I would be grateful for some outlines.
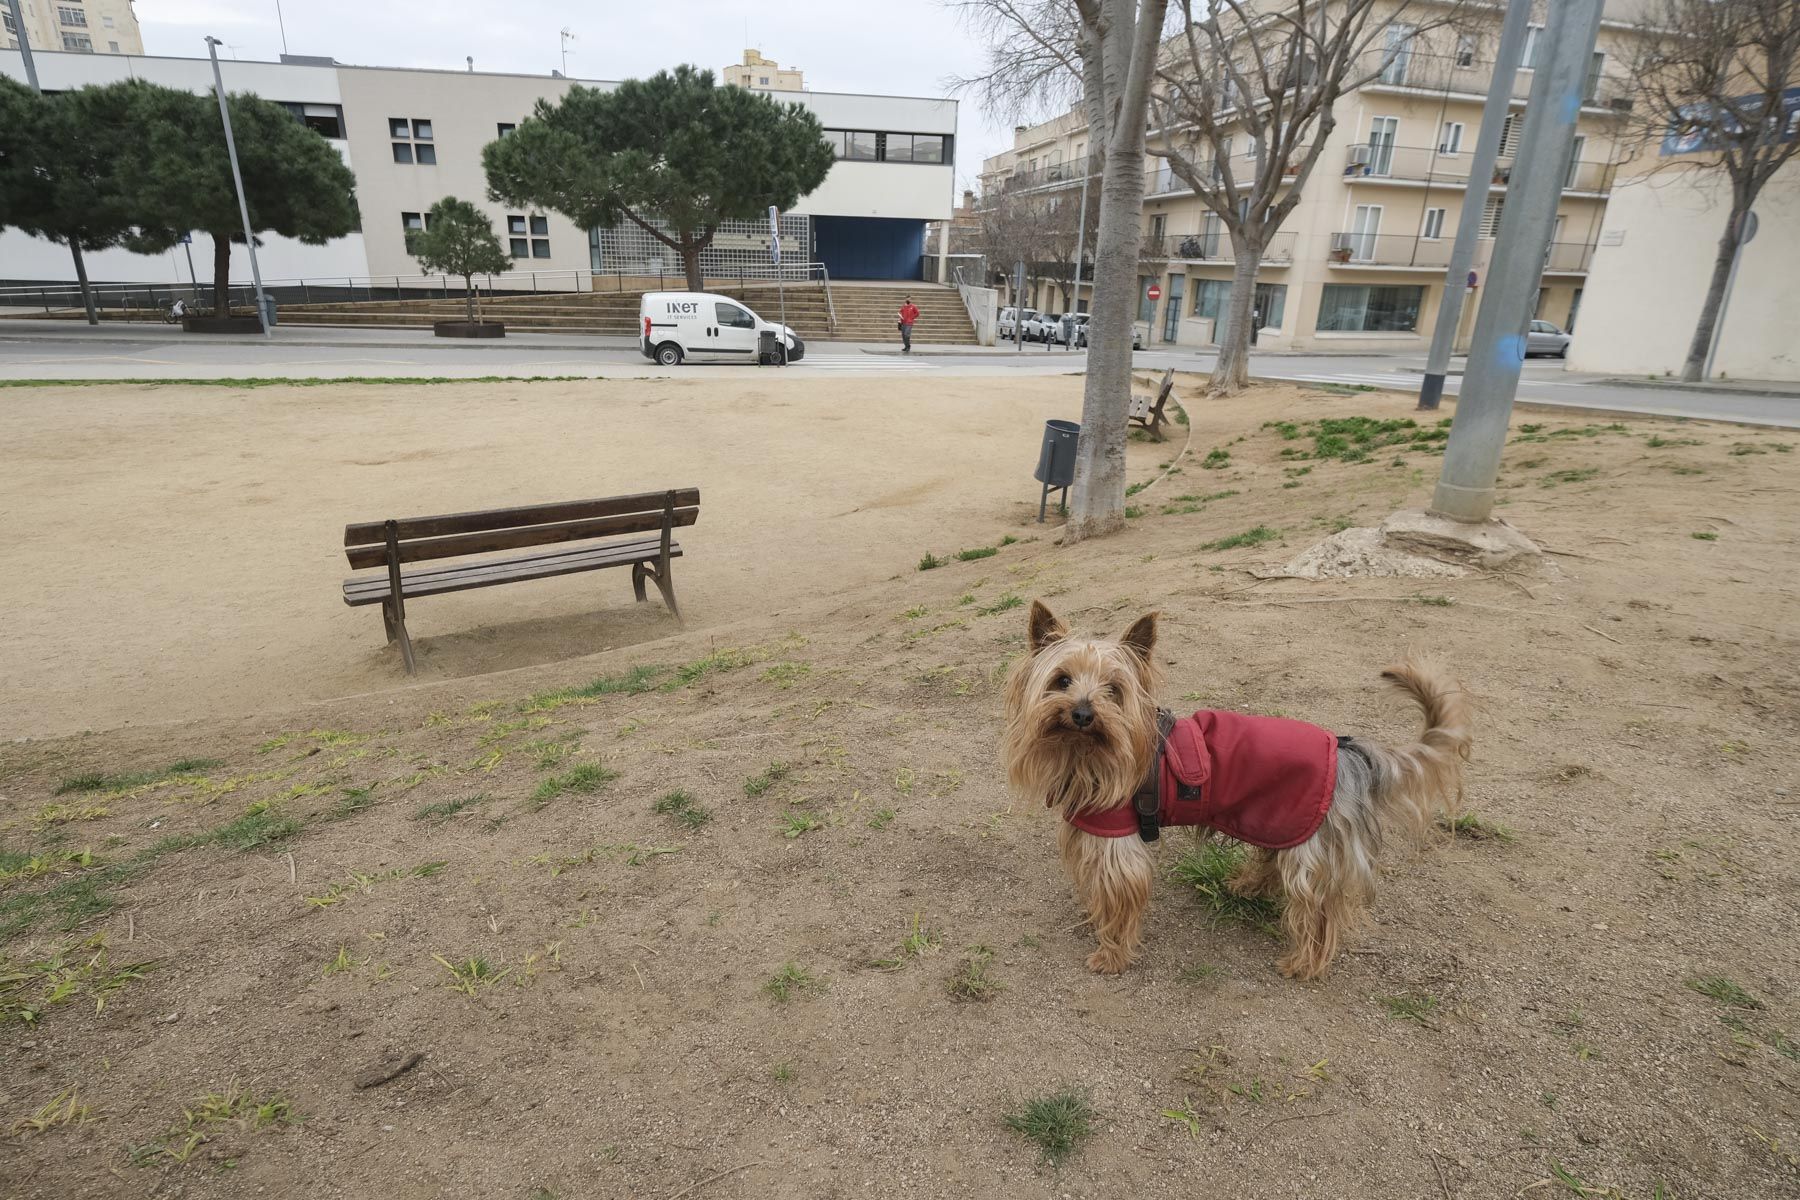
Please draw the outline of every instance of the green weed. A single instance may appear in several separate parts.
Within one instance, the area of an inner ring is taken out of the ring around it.
[[[796,997],[806,993],[824,991],[827,985],[824,981],[796,963],[791,961],[784,964],[763,986],[762,990],[777,1003],[786,1004]]]
[[[900,941],[896,955],[890,958],[874,960],[873,965],[886,970],[902,969],[914,961],[936,952],[939,947],[939,940],[934,931],[924,925],[921,914],[915,913],[907,932]]]
[[[991,557],[998,553],[998,549],[994,547],[979,547],[961,550],[954,556],[960,561],[974,561]]]
[[[990,970],[994,955],[993,950],[981,944],[971,948],[946,983],[946,989],[953,999],[969,1002],[983,1002],[991,999],[1004,989],[1005,985],[991,975]]]
[[[14,1134],[43,1133],[53,1128],[86,1123],[92,1112],[91,1107],[80,1100],[77,1087],[73,1086],[64,1089],[31,1115],[21,1119],[13,1125]]]
[[[1209,451],[1199,465],[1205,470],[1217,470],[1229,465],[1231,457],[1229,450],[1215,447]]]
[[[1409,1020],[1429,1029],[1436,1029],[1431,1020],[1439,1004],[1438,998],[1424,993],[1403,993],[1379,998],[1390,1016],[1396,1019]]]
[[[994,615],[1014,609],[1023,605],[1023,598],[1008,592],[992,605],[976,609],[978,614],[984,616]]]
[[[539,693],[521,702],[518,707],[521,712],[529,713],[552,711],[568,705],[579,705],[597,702],[601,697],[615,695],[638,695],[654,690],[659,679],[668,673],[669,667],[656,665],[638,665],[621,674],[601,677],[581,686]]]
[[[885,829],[898,813],[892,808],[881,808],[871,815],[866,823],[869,828],[878,830]]]
[[[655,813],[670,817],[690,830],[699,829],[711,820],[711,813],[697,802],[691,794],[680,789],[666,794],[651,807]]]
[[[1257,546],[1277,539],[1281,536],[1279,530],[1263,525],[1259,525],[1244,532],[1203,544],[1199,548],[1203,551],[1218,551]]]
[[[128,1151],[129,1162],[138,1167],[148,1167],[165,1160],[180,1164],[190,1160],[198,1149],[219,1134],[222,1126],[233,1126],[245,1133],[294,1124],[300,1120],[289,1101],[280,1093],[258,1098],[234,1081],[224,1091],[204,1094],[184,1107],[182,1121],[171,1128],[161,1139],[130,1147]]]
[[[478,795],[455,798],[422,806],[412,815],[415,821],[429,821],[434,825],[441,825],[459,813],[472,806],[479,804],[483,797]]]
[[[792,764],[782,761],[773,761],[761,773],[746,778],[743,786],[746,795],[752,797],[762,796],[792,771]]]
[[[708,675],[733,671],[748,666],[754,661],[753,652],[734,648],[723,648],[702,658],[676,668],[674,679],[663,685],[663,691],[671,691],[688,686]]]
[[[85,773],[66,778],[55,788],[54,794],[103,792],[112,793],[123,792],[188,776],[197,776],[222,765],[221,760],[201,758],[184,758],[160,769],[119,774]]]
[[[94,1013],[102,1012],[111,997],[159,965],[153,959],[120,964],[113,963],[104,936],[98,935],[82,941],[70,942],[51,950],[44,959],[17,962],[0,956],[0,1026],[12,1021],[27,1025],[36,1025],[52,1008],[79,998],[94,1000]]]
[[[1690,533],[1690,537],[1695,540],[1710,541],[1716,541],[1718,538],[1718,533],[1710,531],[1698,531]]]
[[[943,565],[943,561],[930,552],[926,552],[917,563],[917,570],[922,572],[935,569]]]
[[[811,815],[803,812],[785,814],[777,828],[784,838],[791,840],[798,839],[807,833],[824,827],[824,823]]]
[[[451,975],[446,985],[472,999],[476,997],[480,990],[490,987],[512,973],[512,968],[497,969],[483,957],[471,956],[454,963],[440,955],[435,954],[431,957]]]
[[[1729,1007],[1755,1011],[1764,1007],[1761,1001],[1754,997],[1733,981],[1723,976],[1699,976],[1686,980],[1686,986],[1695,991]]]
[[[1485,819],[1473,812],[1467,812],[1451,817],[1440,815],[1437,819],[1437,824],[1453,834],[1467,836],[1475,840],[1488,840],[1511,844],[1515,839],[1515,835],[1509,827]]]
[[[1175,879],[1194,888],[1196,896],[1207,909],[1215,922],[1235,922],[1257,928],[1273,936],[1282,909],[1278,898],[1262,896],[1241,896],[1229,889],[1228,882],[1248,860],[1250,852],[1244,845],[1219,839],[1210,839],[1184,853],[1177,861],[1172,871]]]
[[[1591,480],[1599,474],[1599,468],[1574,468],[1550,472],[1540,482],[1541,486],[1548,487],[1563,483],[1576,483]]]
[[[790,689],[795,683],[810,674],[811,668],[809,664],[801,662],[783,662],[767,667],[760,678],[783,690]]]
[[[1002,1118],[1007,1128],[1038,1147],[1044,1161],[1053,1165],[1063,1164],[1094,1132],[1097,1115],[1082,1092],[1070,1086],[1044,1097],[1028,1100]]]
[[[560,796],[568,793],[591,794],[598,791],[608,783],[618,778],[618,773],[596,764],[589,763],[579,765],[564,773],[544,779],[532,795],[532,800],[539,808]]]

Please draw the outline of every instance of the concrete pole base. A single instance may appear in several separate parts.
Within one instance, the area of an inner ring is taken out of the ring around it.
[[[1492,485],[1476,488],[1452,484],[1440,477],[1428,510],[1432,515],[1453,521],[1477,524],[1487,521],[1491,516],[1497,490]]]
[[[1388,546],[1443,562],[1492,569],[1521,558],[1535,558],[1541,554],[1539,548],[1519,531],[1499,519],[1471,523],[1420,510],[1401,510],[1389,516],[1380,527],[1381,539]]]

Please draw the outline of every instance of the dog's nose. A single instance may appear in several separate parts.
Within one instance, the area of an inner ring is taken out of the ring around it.
[[[1091,725],[1094,719],[1093,708],[1085,700],[1075,705],[1070,713],[1070,719],[1077,728],[1084,729]]]

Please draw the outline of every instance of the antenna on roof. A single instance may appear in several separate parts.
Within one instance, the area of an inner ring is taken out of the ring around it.
[[[472,56],[466,56],[467,68],[469,73],[474,73],[474,61]]]
[[[569,53],[568,44],[577,39],[576,34],[565,26],[560,30],[562,65],[562,73],[565,77],[567,73],[567,57]]]

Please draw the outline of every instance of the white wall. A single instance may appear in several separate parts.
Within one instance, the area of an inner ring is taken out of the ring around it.
[[[793,211],[813,215],[862,216],[949,220],[956,203],[956,175],[954,161],[940,165],[838,161],[822,184],[797,204]],[[956,135],[958,102],[924,98],[871,96],[836,93],[803,92],[773,94],[776,100],[798,102],[813,112],[825,128]]]
[[[1645,176],[1615,189],[1608,205],[1600,241],[1581,301],[1568,363],[1572,370],[1637,375],[1679,374],[1686,358],[1726,218],[1729,188],[1722,173]],[[1754,209],[1759,219],[1759,234],[1744,251],[1719,342],[1715,369],[1736,380],[1800,381],[1800,214],[1800,163],[1790,163],[1769,182]]]

